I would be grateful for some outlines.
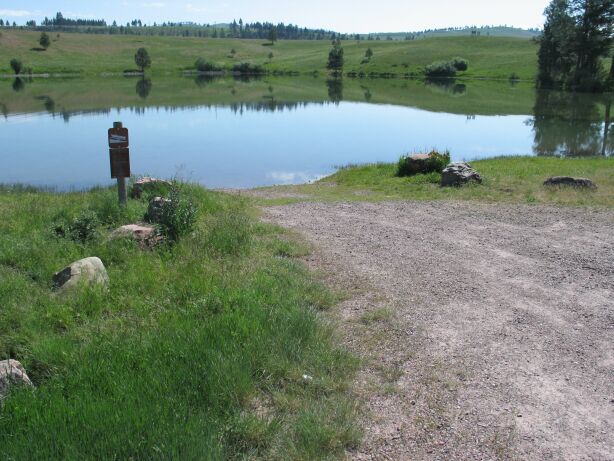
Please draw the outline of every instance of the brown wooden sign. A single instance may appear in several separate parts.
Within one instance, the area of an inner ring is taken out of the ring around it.
[[[115,127],[108,129],[108,142],[110,148],[125,148],[129,147],[129,137],[127,128],[113,126]]]
[[[129,178],[131,175],[130,169],[130,165],[129,148],[111,148],[110,151],[111,178]]]

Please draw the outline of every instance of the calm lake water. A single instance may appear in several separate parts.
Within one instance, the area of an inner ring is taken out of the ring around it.
[[[503,155],[611,155],[614,150],[614,136],[609,129],[610,101],[606,97],[535,91],[531,86],[481,82],[433,84],[402,80],[332,80],[302,77],[247,80],[195,78],[163,78],[150,80],[119,78],[93,80],[71,79],[0,80],[0,141],[2,160],[0,183],[20,183],[55,187],[61,190],[111,183],[106,135],[113,122],[120,121],[130,130],[130,151],[133,175],[177,176],[217,188],[232,188],[309,182],[333,172],[336,166],[358,163],[396,161],[401,154],[433,148],[450,150],[454,160],[470,160]]]

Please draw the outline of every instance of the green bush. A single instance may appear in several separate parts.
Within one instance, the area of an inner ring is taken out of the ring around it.
[[[195,67],[197,71],[202,72],[208,72],[221,71],[222,69],[214,64],[210,62],[209,62],[202,58],[198,58],[195,63]]]
[[[80,213],[78,216],[71,220],[61,220],[54,224],[54,232],[58,237],[67,238],[80,243],[86,243],[97,238],[99,234],[97,229],[100,224],[100,220],[97,214],[93,211],[88,209]]]
[[[434,150],[428,154],[428,159],[420,160],[411,159],[413,154],[409,154],[402,156],[398,162],[396,175],[400,177],[411,176],[418,174],[441,173],[446,166],[450,163],[450,155],[448,151],[441,153]]]
[[[467,71],[468,69],[468,62],[465,58],[456,57],[451,60],[451,62],[454,67],[457,71]]]
[[[198,209],[190,197],[186,198],[182,191],[182,189],[178,182],[173,181],[170,190],[168,200],[162,207],[159,225],[160,225],[160,233],[171,243],[177,243],[181,237],[188,234],[193,230],[196,223]]]
[[[457,70],[451,61],[439,61],[432,64],[426,67],[425,72],[426,76],[431,78],[454,77],[456,74]]]
[[[425,74],[427,77],[434,78],[455,77],[457,71],[468,71],[468,61],[463,58],[457,57],[447,61],[441,61],[435,62],[425,68]]]
[[[237,73],[244,74],[250,74],[254,75],[266,73],[263,67],[259,65],[248,63],[241,63],[233,66],[232,71]]]

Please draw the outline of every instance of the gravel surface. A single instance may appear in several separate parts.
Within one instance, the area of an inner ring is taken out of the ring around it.
[[[614,460],[614,212],[577,208],[441,202],[398,202],[390,203],[305,203],[265,208],[266,219],[302,232],[317,248],[306,262],[324,273],[330,283],[348,292],[337,313],[341,333],[347,345],[365,360],[355,384],[355,392],[364,403],[364,441],[349,457],[353,459],[474,460],[503,459]]]

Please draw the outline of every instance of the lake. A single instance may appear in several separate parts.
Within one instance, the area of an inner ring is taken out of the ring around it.
[[[133,174],[183,178],[215,188],[237,188],[310,182],[335,171],[335,167],[349,164],[396,161],[403,153],[434,149],[449,150],[454,160],[469,160],[505,155],[613,155],[614,139],[609,123],[611,98],[604,96],[535,91],[531,85],[505,82],[427,82],[406,80],[360,79],[329,80],[322,76],[250,79],[219,79],[200,77],[142,79],[138,78],[62,79],[0,80],[0,142],[3,164],[0,173],[0,183],[21,183],[67,190],[111,183],[106,130],[119,120],[130,130],[130,152]]]

